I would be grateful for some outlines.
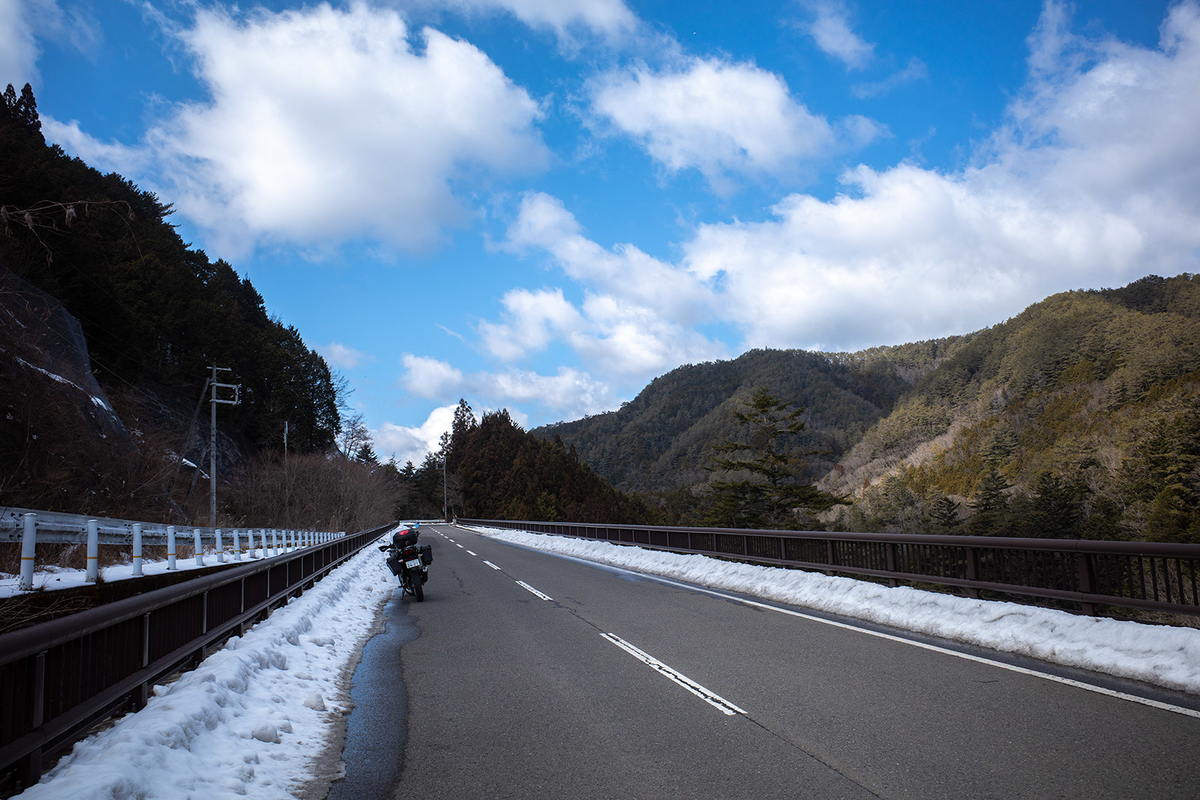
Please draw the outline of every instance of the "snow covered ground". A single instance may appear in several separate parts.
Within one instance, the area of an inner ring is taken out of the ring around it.
[[[368,547],[328,577],[171,684],[157,687],[147,707],[77,744],[38,784],[18,796],[26,800],[163,798],[321,798],[340,765],[340,752],[330,752],[332,735],[348,708],[348,669],[396,584],[377,549]],[[507,530],[472,528],[495,539],[719,589],[853,617],[1052,662],[1118,675],[1200,695],[1200,631],[1090,618],[1014,604],[974,600],[799,571],[726,562],[697,555],[683,555]]]
[[[48,591],[83,586],[86,582],[86,570],[65,568],[52,565],[39,565],[33,576],[33,589]],[[104,581],[109,582],[133,578],[133,566],[131,562],[110,565],[99,569]],[[18,575],[0,572],[0,599],[20,594]],[[143,563],[143,575],[154,575],[166,572],[168,563],[166,559],[158,560],[145,559]],[[194,556],[187,558],[179,557],[176,564],[180,571],[202,568],[195,564]],[[256,548],[252,556],[249,550],[244,553],[242,563],[266,557],[267,553],[263,548]],[[219,563],[216,552],[205,552],[204,567],[212,567]],[[237,563],[230,552],[225,552],[225,563]]]
[[[999,651],[1032,657],[1043,661],[1105,673],[1189,693],[1200,694],[1200,629],[1170,627],[1074,615],[1061,611],[1003,602],[977,600],[902,587],[892,588],[868,582],[801,571],[728,562],[699,555],[683,555],[620,545],[493,528],[470,528],[495,539],[719,589],[864,620]]]
[[[113,726],[82,741],[34,786],[18,796],[24,799],[103,798],[107,800],[209,798],[290,798],[303,795],[306,786],[325,786],[340,766],[340,752],[326,752],[332,734],[348,709],[347,669],[373,626],[380,608],[397,586],[378,550],[371,545],[242,636],[235,638],[173,684],[157,686],[146,708],[118,720]],[[316,788],[315,797],[324,797],[324,788]]]

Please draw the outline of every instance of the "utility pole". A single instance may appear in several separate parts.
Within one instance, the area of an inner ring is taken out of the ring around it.
[[[446,473],[448,457],[448,452],[444,451],[443,454],[443,495],[444,499],[443,512],[443,520],[449,523],[448,503],[447,482]]]
[[[217,513],[217,483],[216,460],[217,439],[216,418],[216,409],[218,404],[226,404],[235,405],[240,402],[240,384],[223,384],[217,382],[217,373],[222,371],[231,372],[231,368],[220,368],[214,364],[212,368],[213,372],[210,383],[212,389],[210,434],[211,438],[210,451],[210,474],[211,488],[210,493],[211,525],[214,529],[218,526]],[[218,397],[218,389],[234,389],[234,399],[222,399]]]

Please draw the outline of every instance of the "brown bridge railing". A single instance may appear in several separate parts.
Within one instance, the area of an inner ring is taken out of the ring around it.
[[[56,752],[93,723],[123,709],[144,707],[151,686],[163,677],[203,661],[206,652],[270,613],[271,609],[303,591],[391,528],[390,524],[132,597],[48,622],[0,635],[0,776],[15,777],[25,788],[38,780],[43,756]]]
[[[749,562],[884,579],[896,586],[899,582],[934,584],[960,588],[976,599],[984,591],[1074,603],[1086,614],[1094,614],[1096,605],[1200,615],[1200,545],[1078,540],[697,528],[461,519],[458,524],[514,529],[685,553],[694,553]]]

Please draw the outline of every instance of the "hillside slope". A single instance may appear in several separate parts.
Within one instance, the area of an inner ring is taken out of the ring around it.
[[[829,471],[875,422],[888,414],[914,381],[963,345],[966,339],[961,337],[894,347],[882,347],[856,354],[825,354],[802,351],[754,350],[732,360],[684,366],[654,380],[637,397],[617,411],[535,429],[534,434],[547,439],[557,436],[575,448],[584,461],[623,491],[663,491],[693,486],[706,480],[710,445],[736,436],[735,408],[757,387],[766,386],[778,397],[805,409],[806,430],[787,447],[791,453],[815,453],[807,457],[809,477],[814,480]]]
[[[843,459],[841,472],[828,474],[820,484],[829,490],[859,494],[877,524],[895,524],[901,505],[916,510],[940,496],[973,498],[994,466],[1015,502],[1039,497],[1047,480],[1073,486],[1078,517],[1107,516],[1107,534],[1178,541],[1197,526],[1196,502],[1200,488],[1200,276],[1184,275],[1169,279],[1150,276],[1120,289],[1063,293],[1044,300],[1006,322],[977,334],[962,348],[915,383],[886,418],[878,420]]]

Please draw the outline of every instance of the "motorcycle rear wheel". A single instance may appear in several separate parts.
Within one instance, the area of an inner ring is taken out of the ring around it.
[[[410,585],[415,596],[418,602],[423,602],[424,598],[423,582],[419,573],[415,574],[410,572]]]

